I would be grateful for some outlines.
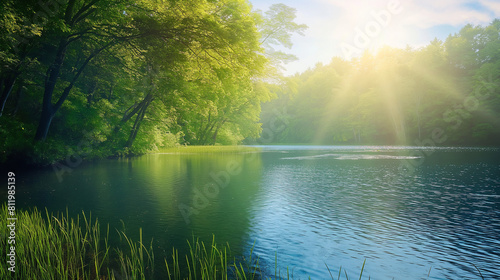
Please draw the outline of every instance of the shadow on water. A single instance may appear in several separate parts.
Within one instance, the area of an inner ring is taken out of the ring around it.
[[[143,240],[152,240],[156,258],[156,273],[161,280],[166,274],[163,258],[172,256],[172,246],[179,250],[181,256],[189,251],[187,240],[195,236],[209,245],[214,234],[219,245],[230,244],[231,253],[241,255],[248,240],[249,211],[252,198],[259,189],[258,181],[261,175],[261,167],[260,154],[230,153],[229,154],[149,155],[131,159],[105,160],[99,162],[82,164],[64,175],[61,183],[52,169],[34,170],[17,173],[18,195],[17,207],[26,209],[35,206],[41,209],[47,208],[49,212],[62,212],[68,210],[71,216],[75,216],[83,211],[97,217],[102,224],[111,224],[110,246],[118,245],[118,234],[113,229],[124,230],[128,237],[134,240],[139,240],[139,228],[143,228]]]
[[[218,244],[228,244],[235,255],[248,256],[252,248],[266,275],[274,275],[276,253],[282,273],[288,266],[296,279],[330,279],[325,263],[336,275],[340,266],[352,277],[359,274],[363,261],[367,259],[363,275],[376,279],[391,279],[400,275],[410,276],[414,279],[427,279],[427,273],[432,266],[429,279],[479,279],[475,264],[487,279],[498,276],[500,237],[500,152],[494,149],[452,148],[429,151],[408,147],[346,147],[270,146],[257,153],[179,154],[158,154],[129,159],[111,160],[82,164],[65,174],[61,183],[52,169],[20,171],[16,176],[18,182],[17,207],[26,209],[33,206],[55,212],[68,210],[71,214],[90,213],[102,223],[121,230],[123,221],[127,235],[136,241],[142,227],[145,241],[153,239],[158,276],[165,272],[163,258],[170,256],[174,245],[181,253],[188,251],[186,240],[194,235],[209,245],[214,234]],[[418,163],[411,172],[401,167],[404,162]],[[111,234],[111,245],[118,242],[117,235]],[[424,157],[415,157],[417,151],[423,152]]]

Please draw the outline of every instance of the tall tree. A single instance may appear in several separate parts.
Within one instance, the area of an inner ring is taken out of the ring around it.
[[[275,49],[283,47],[289,49],[293,46],[291,38],[295,34],[304,35],[304,31],[308,28],[306,24],[299,24],[295,22],[296,16],[296,9],[280,3],[271,5],[269,9],[264,14],[259,9],[257,12],[259,16],[258,21],[258,27],[261,35],[260,42],[264,48],[265,52],[271,63],[271,66],[278,70],[284,70],[283,64],[296,60],[298,59],[294,54],[285,53],[283,50]]]

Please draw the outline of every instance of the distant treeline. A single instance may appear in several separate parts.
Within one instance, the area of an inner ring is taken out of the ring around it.
[[[261,143],[369,144],[442,145],[500,145],[500,20],[495,20],[488,27],[466,25],[457,34],[451,35],[444,41],[434,40],[424,47],[400,49],[384,47],[375,54],[366,53],[359,58],[350,61],[334,58],[329,65],[319,64],[314,68],[289,79],[288,86],[277,91],[279,98],[264,105],[261,119],[264,130]]]
[[[114,155],[138,154],[161,147],[179,144],[223,144],[238,143],[248,137],[258,137],[261,129],[259,118],[261,102],[270,100],[271,96],[266,83],[279,81],[281,76],[277,70],[280,64],[295,57],[273,49],[277,46],[291,46],[290,35],[302,32],[307,26],[294,23],[295,9],[279,4],[272,5],[267,12],[253,11],[249,3],[243,0],[160,1],[36,0],[18,1],[8,0],[0,2],[0,162],[15,160],[43,164],[75,154],[89,158],[99,158]]]
[[[0,162],[14,160],[44,164],[73,155],[89,158],[136,154],[178,144],[197,145],[251,143],[304,143],[338,144],[343,143],[385,144],[496,145],[500,138],[500,24],[498,20],[485,27],[469,25],[443,42],[436,40],[421,49],[382,49],[375,55],[368,54],[349,62],[335,57],[329,65],[320,65],[295,77],[283,78],[279,73],[280,65],[295,58],[291,55],[276,50],[278,46],[291,47],[291,34],[302,33],[306,26],[295,23],[295,9],[279,4],[272,5],[267,12],[254,11],[246,0],[193,1],[117,1],[77,0],[18,1],[8,0],[0,4]]]

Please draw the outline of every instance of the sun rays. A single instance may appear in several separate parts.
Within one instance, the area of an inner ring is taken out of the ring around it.
[[[374,55],[366,52],[360,59],[349,61],[334,59],[331,64],[315,68],[324,75],[330,75],[332,86],[324,89],[323,112],[312,142],[318,144],[335,142],[356,143],[364,143],[375,140],[393,144],[408,145],[415,145],[435,128],[444,128],[452,122],[461,122],[471,117],[471,114],[485,115],[481,118],[494,121],[496,116],[474,97],[467,82],[460,79],[452,70],[456,69],[448,64],[443,43],[434,42],[427,47],[415,50],[405,49],[384,48]],[[486,83],[483,82],[483,91]]]

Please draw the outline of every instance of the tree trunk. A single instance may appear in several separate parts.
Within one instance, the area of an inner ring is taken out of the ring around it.
[[[223,120],[216,128],[212,138],[214,146],[216,143],[216,142],[218,134],[220,128],[225,124],[226,120]]]
[[[113,132],[115,134],[119,132],[124,124],[128,122],[131,118],[141,110],[145,103],[147,103],[149,99],[153,99],[153,95],[150,93],[148,93],[141,102],[137,103],[136,103],[128,108],[125,112],[119,124],[116,125]]]
[[[52,120],[54,116],[55,115],[51,104],[44,104],[40,118],[38,126],[35,137],[36,142],[37,141],[41,141],[45,140]]]
[[[62,65],[64,60],[67,47],[67,39],[63,39],[59,42],[59,46],[57,51],[55,60],[48,70],[45,82],[45,86],[43,98],[42,109],[41,115],[38,127],[36,133],[35,137],[35,141],[42,141],[46,139],[50,125],[55,113],[54,107],[52,104],[52,98],[56,83],[59,76]]]
[[[15,81],[17,77],[17,75],[11,75],[13,76],[3,79],[2,80],[2,81],[0,89],[2,90],[2,94],[0,98],[0,117],[2,116],[5,105],[8,98],[14,86]]]
[[[136,119],[133,126],[127,142],[126,147],[131,148],[135,140],[137,135],[143,119],[147,110],[147,109],[153,100],[154,98],[152,94],[148,94],[144,100],[141,104],[142,104],[138,114],[137,113]]]
[[[12,112],[12,116],[14,116],[18,111],[20,107],[21,103],[22,96],[23,94],[24,80],[21,79],[19,83],[18,82],[18,86],[15,97],[15,104],[14,108]]]
[[[212,119],[211,114],[211,112],[210,111],[208,117],[206,125],[203,129],[203,125],[201,125],[200,126],[200,131],[197,136],[198,142],[198,144],[202,145],[206,145],[208,141],[208,137],[207,135],[209,132],[210,127]],[[203,119],[202,121],[202,124],[204,123]],[[213,128],[213,125],[212,126]]]
[[[139,129],[145,114],[145,108],[142,108],[138,115],[137,114],[136,119],[133,126],[128,139],[126,145],[127,148],[131,148],[135,140]]]
[[[114,42],[112,41],[97,49],[87,57],[76,73],[55,104],[54,106],[52,103],[52,98],[56,83],[60,75],[61,68],[63,63],[68,45],[68,38],[63,38],[60,42],[55,61],[48,70],[47,77],[45,83],[45,88],[42,107],[42,113],[35,137],[35,141],[41,141],[45,140],[53,117],[58,110],[69,95],[70,92],[74,85],[85,68],[92,59],[102,51],[112,45]]]
[[[212,144],[214,144],[215,146],[217,139],[218,133],[220,126],[218,126],[215,131],[212,138]]]

